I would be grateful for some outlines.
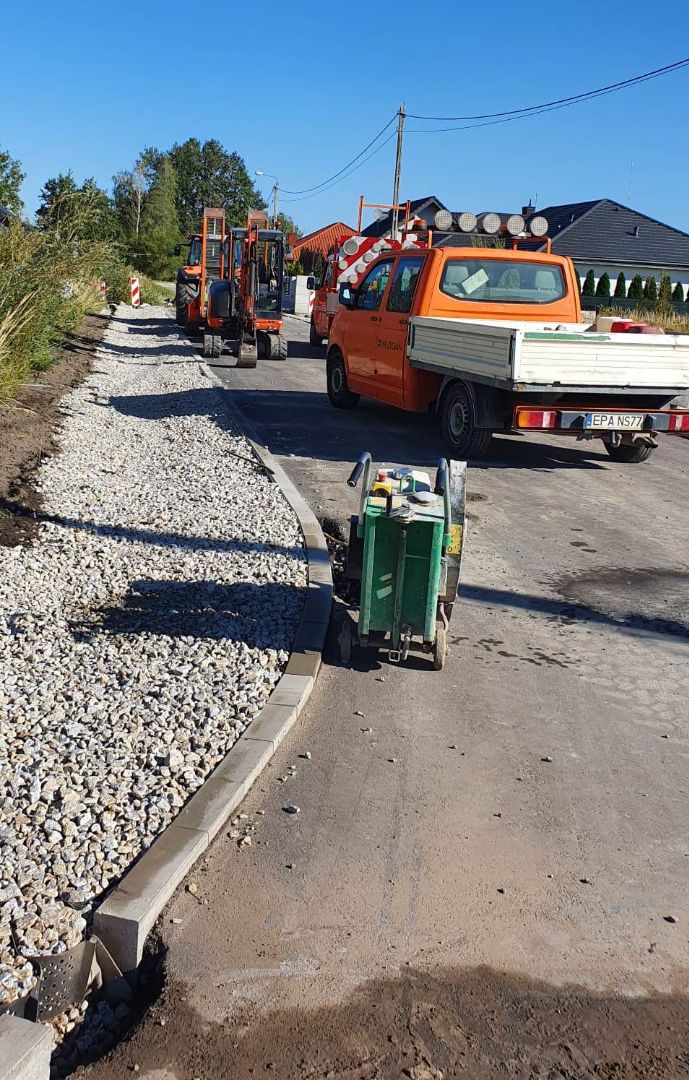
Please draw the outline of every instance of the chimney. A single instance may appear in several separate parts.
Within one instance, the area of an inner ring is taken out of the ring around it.
[[[521,213],[524,218],[527,218],[531,216],[535,213],[536,207],[532,205],[531,200],[530,200],[528,205],[522,206]]]
[[[638,238],[640,234],[640,230],[638,225],[635,225],[633,229],[633,236]]]

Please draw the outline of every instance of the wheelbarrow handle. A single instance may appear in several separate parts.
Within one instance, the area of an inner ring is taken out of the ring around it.
[[[449,543],[449,539],[452,520],[452,514],[450,493],[449,470],[448,461],[444,458],[440,458],[437,463],[437,467],[435,487],[435,493],[443,497],[444,501],[445,527],[446,542]]]
[[[370,465],[371,461],[371,455],[367,452],[362,452],[347,481],[349,487],[354,488],[357,484],[367,464]]]

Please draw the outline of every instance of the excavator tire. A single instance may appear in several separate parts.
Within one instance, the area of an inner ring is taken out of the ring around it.
[[[177,284],[176,293],[176,321],[178,325],[186,327],[187,323],[187,309],[189,304],[193,299],[195,295],[195,291],[193,286],[185,283]]]
[[[211,358],[219,358],[221,354],[222,344],[222,339],[220,335],[207,332],[204,332],[202,353],[204,357]]]
[[[313,318],[311,318],[310,325],[309,342],[312,347],[322,347],[324,340],[317,331],[315,325]]]
[[[269,335],[269,355],[270,359],[279,360],[286,360],[287,356],[287,339],[281,334]]]

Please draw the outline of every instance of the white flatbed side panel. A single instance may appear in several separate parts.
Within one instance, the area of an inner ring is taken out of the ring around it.
[[[522,332],[511,327],[446,318],[414,317],[410,320],[413,330],[413,345],[409,350],[410,360],[432,365],[439,369],[455,370],[508,382],[513,381],[511,359],[513,338]]]
[[[565,334],[559,341],[557,333],[527,332],[520,335],[515,344],[514,378],[517,383],[570,385],[633,388],[689,388],[689,335]]]

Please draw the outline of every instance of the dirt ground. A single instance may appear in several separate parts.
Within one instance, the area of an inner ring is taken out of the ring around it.
[[[0,545],[11,546],[24,543],[35,534],[41,499],[33,484],[34,474],[42,459],[56,451],[55,434],[60,425],[59,401],[67,391],[81,382],[87,373],[109,320],[107,316],[92,313],[86,317],[78,333],[67,335],[63,343],[55,350],[56,362],[49,370],[37,374],[31,383],[22,387],[10,408],[0,410]]]
[[[409,967],[399,977],[366,982],[344,1003],[324,1008],[278,1010],[257,1020],[254,1011],[236,1014],[221,1023],[207,1022],[185,1003],[184,987],[170,985],[139,1029],[108,1058],[78,1076],[97,1075],[98,1080],[118,1080],[132,1072],[152,1080],[242,1080],[252,1076],[274,1076],[284,1080],[403,1080],[440,1080],[451,1077],[463,1080],[492,1080],[496,1078],[564,1080],[679,1080],[689,1076],[689,998],[659,994],[641,999],[599,995],[571,988],[556,989],[546,984],[493,971],[487,968],[418,970]]]

